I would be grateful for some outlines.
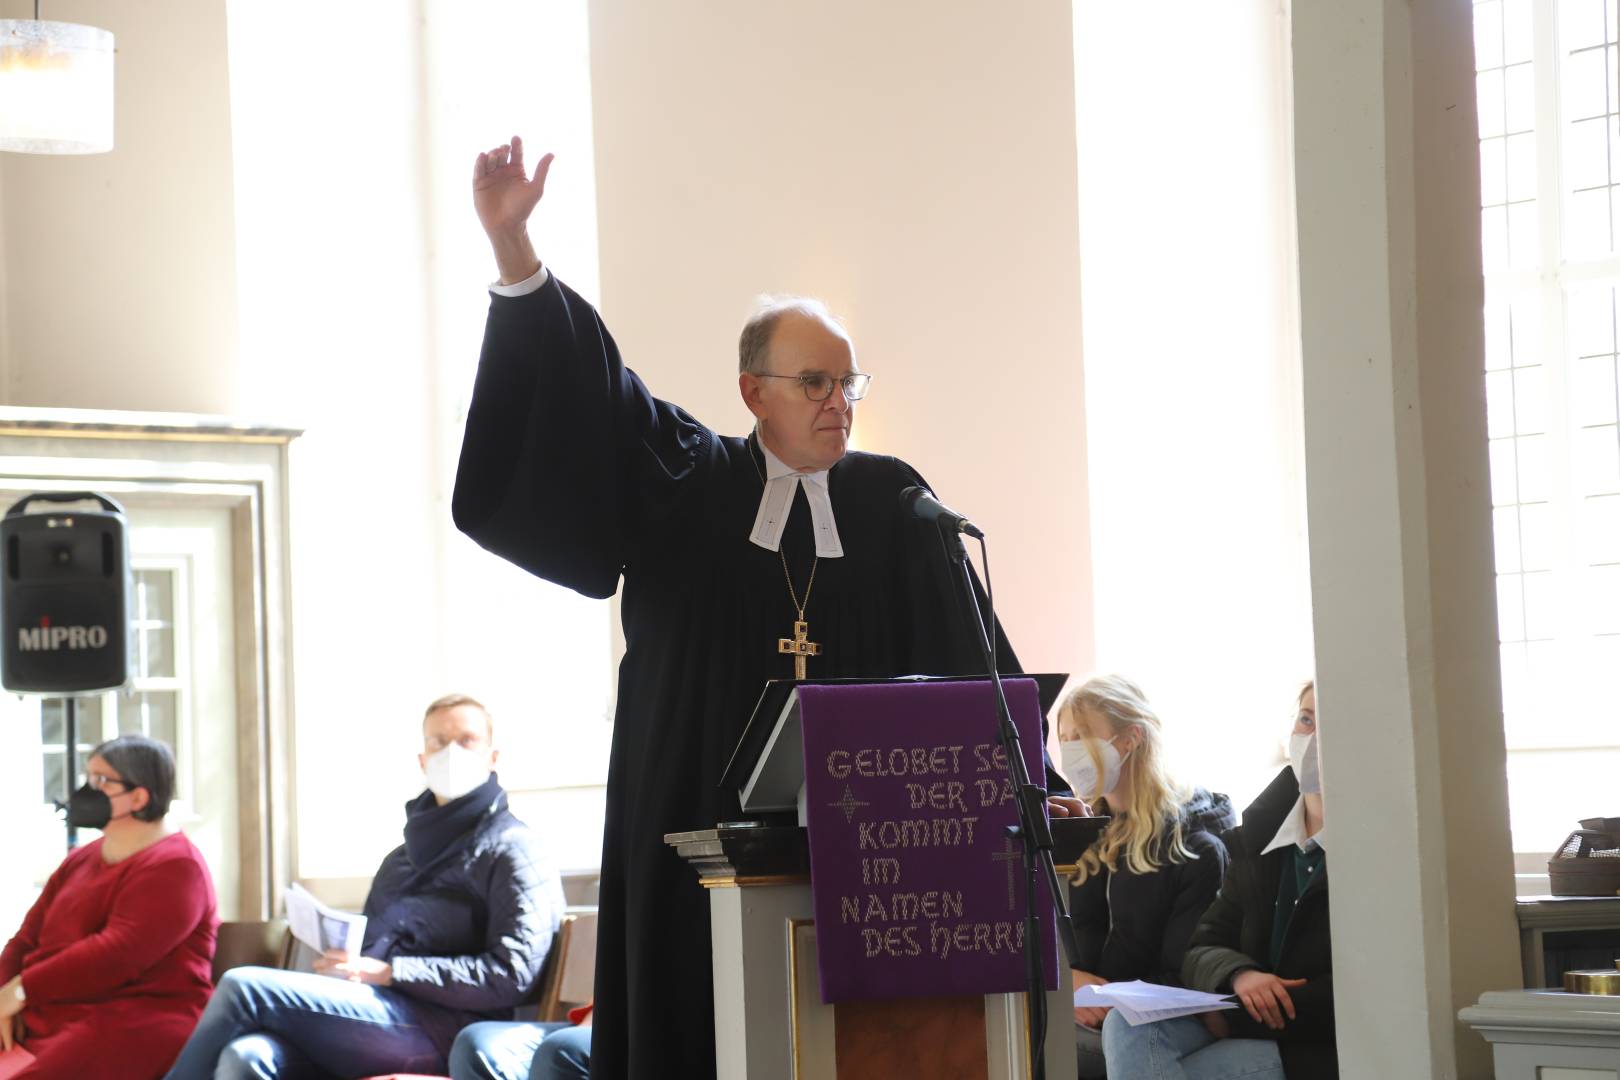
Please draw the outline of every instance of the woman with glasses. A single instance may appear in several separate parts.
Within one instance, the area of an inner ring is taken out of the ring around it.
[[[208,1001],[217,924],[215,892],[200,852],[165,820],[176,787],[173,755],[164,743],[137,735],[124,735],[96,747],[86,764],[86,783],[71,796],[68,821],[76,826],[101,830],[101,836],[69,853],[0,955],[0,1062],[33,1059],[16,1077],[31,1079],[117,1077],[121,1080],[156,1080],[167,1071]]]

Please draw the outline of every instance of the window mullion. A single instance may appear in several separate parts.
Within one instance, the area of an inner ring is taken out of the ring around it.
[[[1562,69],[1557,0],[1536,0],[1534,11],[1537,106],[1538,200],[1541,206],[1542,300],[1541,348],[1546,380],[1549,505],[1554,546],[1554,594],[1557,607],[1553,621],[1555,670],[1537,673],[1542,697],[1566,715],[1580,715],[1579,702],[1563,700],[1580,685],[1577,668],[1582,654],[1581,594],[1584,584],[1581,573],[1580,500],[1574,481],[1577,474],[1575,427],[1579,409],[1577,380],[1572,377],[1567,331],[1566,266],[1563,229],[1565,183],[1561,150],[1567,133],[1564,127],[1560,78]],[[1561,731],[1558,738],[1587,739],[1588,733]]]
[[[1538,217],[1540,230],[1540,266],[1543,283],[1551,279],[1555,288],[1563,260],[1562,225],[1562,168],[1560,148],[1562,142],[1557,21],[1557,0],[1535,0],[1533,10],[1533,65],[1536,102],[1535,106]],[[1548,316],[1562,309],[1547,309]]]

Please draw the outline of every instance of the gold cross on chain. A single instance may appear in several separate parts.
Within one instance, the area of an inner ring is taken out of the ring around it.
[[[793,656],[795,665],[795,680],[803,680],[807,678],[807,657],[821,655],[821,645],[808,640],[807,621],[799,620],[794,622],[794,635],[793,639],[783,638],[778,639],[778,653]]]

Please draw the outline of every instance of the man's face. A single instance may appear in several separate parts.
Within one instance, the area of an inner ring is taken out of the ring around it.
[[[458,705],[453,707],[435,710],[425,718],[423,728],[424,748],[418,760],[425,772],[427,759],[453,743],[465,749],[488,755],[490,767],[494,767],[499,752],[491,746],[491,725],[488,717],[482,710],[470,705]]]
[[[860,371],[849,339],[816,317],[791,312],[784,315],[774,329],[767,352],[767,372],[772,378],[743,372],[738,383],[745,402],[758,421],[762,439],[784,463],[802,472],[831,468],[847,452],[856,408],[845,396],[841,385],[835,385],[830,396],[821,402],[809,400],[797,375],[825,375],[837,380]]]

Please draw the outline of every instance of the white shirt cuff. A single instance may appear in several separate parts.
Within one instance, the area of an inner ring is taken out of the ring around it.
[[[535,273],[525,280],[512,284],[491,283],[488,290],[495,295],[513,298],[525,296],[539,290],[548,282],[550,274],[547,268],[543,264]]]

